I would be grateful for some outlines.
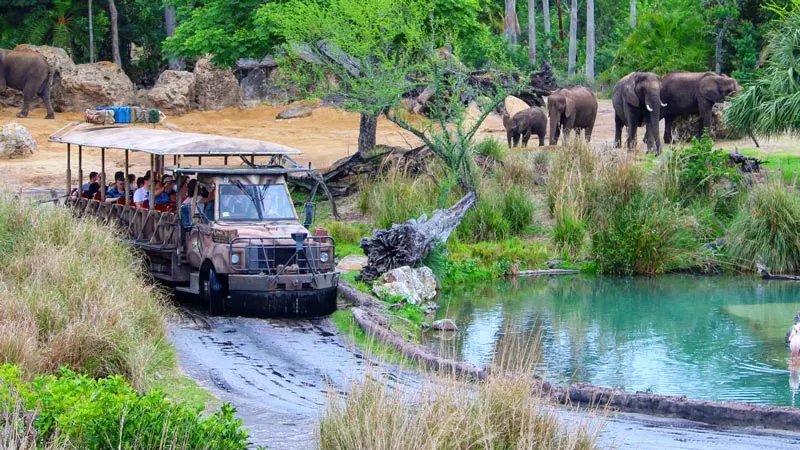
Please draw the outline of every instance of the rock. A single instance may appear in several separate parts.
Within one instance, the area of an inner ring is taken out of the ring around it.
[[[239,106],[241,103],[241,99],[238,81],[232,71],[220,69],[214,66],[209,57],[204,57],[197,62],[194,69],[195,81],[195,103],[198,109],[209,111],[217,111],[232,106]]]
[[[0,129],[0,157],[12,159],[17,158],[23,158],[32,155],[37,149],[37,143],[25,127],[15,122],[9,122]]]
[[[734,140],[743,138],[745,135],[736,129],[728,127],[724,124],[724,112],[730,103],[716,103],[712,110],[712,119],[709,134],[713,140]],[[681,116],[672,121],[672,133],[673,139],[677,142],[688,142],[695,136],[701,120],[698,114],[697,115]]]
[[[270,97],[272,93],[268,81],[267,75],[263,69],[258,68],[249,72],[247,76],[242,79],[240,83],[240,92],[242,100],[245,106],[250,107],[265,103]]]
[[[382,283],[376,283],[372,290],[380,297],[385,298],[395,296],[401,296],[407,303],[414,304],[420,304],[425,301],[433,299],[436,295],[436,279],[431,269],[424,267],[413,269],[407,266],[403,266],[389,271],[382,276]]]
[[[311,116],[313,112],[313,108],[306,106],[299,105],[297,106],[292,106],[285,110],[280,112],[276,117],[276,119],[284,119],[301,118]]]
[[[528,104],[522,100],[516,97],[512,96],[507,96],[504,102],[505,107],[510,117],[514,117],[515,114],[519,112],[529,108]]]
[[[195,90],[196,78],[195,74],[187,71],[166,70],[159,75],[159,77],[154,87],[147,92],[146,97],[146,104],[140,106],[154,107],[166,112],[173,114],[185,114],[192,108],[195,95]]]
[[[336,269],[340,271],[359,271],[366,265],[367,261],[367,257],[363,255],[349,255],[340,260],[336,268]]]
[[[100,106],[109,106],[130,105],[134,98],[134,90],[133,83],[118,65],[108,62],[99,62],[97,63],[76,65],[73,70],[66,71],[60,74],[60,79],[56,77],[55,82],[59,87],[52,93],[52,99],[55,110],[60,112],[69,111],[82,111]]]
[[[278,64],[275,58],[271,55],[266,55],[259,63],[259,67],[261,68],[270,69],[277,68]]]
[[[236,63],[237,68],[243,71],[248,71],[253,70],[259,67],[259,63],[260,61],[254,58],[239,58]]]
[[[705,249],[715,251],[719,250],[723,248],[725,244],[725,239],[723,238],[719,238],[713,241],[702,245],[702,248]]]
[[[423,312],[427,315],[432,314],[439,309],[439,305],[433,302],[427,302],[422,305]]]
[[[441,319],[433,322],[431,326],[432,330],[443,331],[457,331],[458,328],[454,321],[450,319]]]
[[[559,259],[554,259],[553,260],[549,260],[546,264],[549,269],[553,269],[562,264],[563,262],[563,260]]]

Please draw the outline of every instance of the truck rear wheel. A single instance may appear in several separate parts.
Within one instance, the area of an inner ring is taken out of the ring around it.
[[[216,273],[215,269],[212,267],[208,269],[203,286],[203,293],[208,305],[209,313],[212,315],[222,315],[224,312],[224,302],[227,295],[227,290],[225,281],[221,276]]]

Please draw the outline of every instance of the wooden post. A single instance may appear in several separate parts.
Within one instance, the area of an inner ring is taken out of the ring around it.
[[[71,145],[67,143],[67,156],[66,179],[66,195],[68,200],[71,190]]]
[[[256,155],[252,154],[250,160],[251,164],[255,165],[254,164],[255,160],[255,156]]]
[[[99,190],[101,198],[101,201],[105,202],[106,196],[106,192],[105,188],[106,184],[105,159],[105,148],[101,148],[101,166],[100,179],[101,189]]]
[[[83,146],[79,145],[78,164],[78,174],[79,182],[78,184],[79,194],[83,195],[83,189],[82,182],[83,178],[82,165],[82,147]]]
[[[154,191],[155,189],[155,183],[154,181],[156,172],[155,161],[155,155],[150,154],[150,167],[152,180],[150,186],[149,205],[148,205],[150,209],[153,209],[155,205]],[[161,181],[161,177],[159,175],[159,181]]]
[[[125,149],[125,159],[124,163],[125,167],[125,205],[128,206],[130,205],[129,187],[127,182],[129,167],[129,150]]]
[[[224,165],[227,166],[228,164],[228,156],[226,156],[228,155],[224,156]]]

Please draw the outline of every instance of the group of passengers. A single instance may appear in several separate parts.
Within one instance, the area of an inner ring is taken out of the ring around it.
[[[129,198],[136,207],[150,207],[150,188],[153,183],[153,205],[175,204],[177,194],[177,186],[174,179],[171,175],[165,175],[152,181],[152,176],[149,170],[143,177],[138,177],[134,174],[130,174],[126,177],[123,171],[117,171],[114,176],[114,182],[105,188],[105,198],[107,202],[112,202],[125,197],[127,191]],[[89,180],[82,185],[83,198],[97,198],[101,188],[101,180],[98,172],[92,171],[89,175]],[[73,198],[77,198],[79,194],[76,188],[72,193]]]

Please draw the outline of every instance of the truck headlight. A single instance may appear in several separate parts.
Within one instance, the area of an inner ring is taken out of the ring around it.
[[[320,260],[323,264],[324,263],[328,262],[329,258],[329,254],[326,252],[322,252],[320,255]]]
[[[231,263],[235,265],[239,264],[240,260],[240,258],[239,254],[235,253],[234,252],[231,256]]]

